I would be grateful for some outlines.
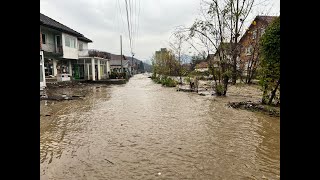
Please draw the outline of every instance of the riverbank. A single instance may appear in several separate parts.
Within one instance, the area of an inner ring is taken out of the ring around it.
[[[119,85],[124,84],[128,81],[125,79],[107,79],[109,80],[89,81],[91,80],[75,81],[59,82],[51,83],[47,83],[47,87],[44,89],[40,91],[40,101],[43,100],[61,101],[68,100],[72,100],[81,99],[86,96],[88,89],[93,88],[97,88],[106,87],[112,85]]]
[[[266,105],[260,104],[262,103],[257,103],[249,101],[244,101],[242,102],[230,102],[229,101],[228,106],[236,109],[243,109],[255,112],[261,112],[265,114],[267,114],[271,116],[280,117],[280,108],[278,107]]]
[[[255,84],[250,84],[250,85],[242,83],[238,83],[234,85],[229,85],[226,97],[220,97],[225,98],[226,102],[226,106],[236,109],[242,110],[246,110],[254,112],[259,112],[271,116],[276,117],[280,117],[280,106],[275,106],[265,105],[261,104],[262,92],[259,85]],[[191,93],[196,93],[201,96],[210,96],[217,97],[214,91],[211,86],[211,81],[199,80],[198,83],[198,88],[191,89],[189,85],[184,83],[184,84],[175,86],[177,91]]]

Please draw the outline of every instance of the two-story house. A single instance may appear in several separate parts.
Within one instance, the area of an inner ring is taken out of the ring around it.
[[[277,16],[256,16],[241,38],[239,42],[240,46],[240,54],[239,58],[240,70],[243,74],[245,76],[253,76],[255,72],[256,67],[258,66],[260,53],[259,46],[259,42],[260,38],[264,33],[267,27],[276,17]]]
[[[40,40],[42,53],[44,74],[47,81],[51,79],[60,81],[69,80],[73,74],[72,70],[72,66],[79,58],[79,49],[88,49],[88,43],[92,42],[91,40],[85,37],[80,33],[60,23],[45,15],[40,13],[40,30],[41,36]]]

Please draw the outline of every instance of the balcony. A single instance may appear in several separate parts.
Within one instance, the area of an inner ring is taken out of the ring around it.
[[[46,54],[49,53],[56,56],[62,56],[63,54],[63,49],[61,45],[59,46],[58,46],[54,43],[45,43],[47,44],[42,44],[42,49]]]

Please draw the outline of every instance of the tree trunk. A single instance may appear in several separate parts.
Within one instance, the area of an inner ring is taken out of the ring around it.
[[[229,78],[226,74],[223,78],[223,82],[224,88],[223,86],[224,91],[223,92],[223,96],[226,96],[228,81],[229,83]]]
[[[237,62],[238,46],[238,40],[239,34],[238,30],[239,16],[239,0],[237,0],[236,3],[236,10],[235,15],[236,17],[235,22],[236,20],[235,25],[235,37],[234,44],[232,44],[233,46],[233,58],[232,56],[233,62],[233,66],[232,83],[233,85],[236,84],[237,74]]]
[[[235,57],[233,57],[233,67],[232,80],[232,84],[235,85],[236,84],[237,76],[237,60],[236,62],[237,57],[236,52],[234,52],[235,56],[234,54]]]
[[[271,96],[269,100],[268,105],[271,105],[272,101],[274,98],[277,90],[280,83],[280,77],[279,79],[274,90],[272,91]]]
[[[267,104],[267,94],[268,90],[267,92],[268,85],[266,84],[264,87],[264,89],[262,99],[262,104]]]

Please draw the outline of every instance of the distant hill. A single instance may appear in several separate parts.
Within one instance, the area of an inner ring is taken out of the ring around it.
[[[151,72],[152,70],[152,65],[148,64],[149,63],[144,63],[144,70],[147,72]]]
[[[182,61],[183,59],[183,63],[191,63],[192,57],[188,55],[184,54],[182,55],[181,56]]]

